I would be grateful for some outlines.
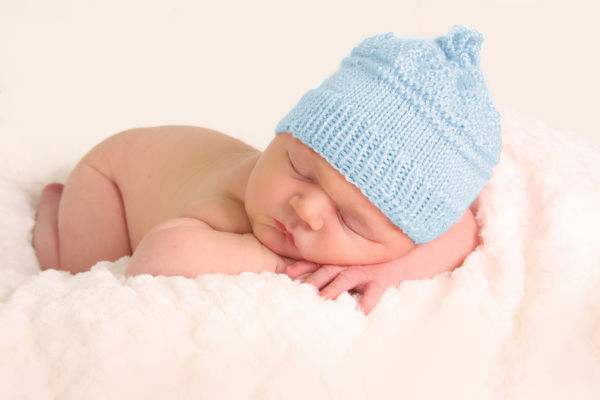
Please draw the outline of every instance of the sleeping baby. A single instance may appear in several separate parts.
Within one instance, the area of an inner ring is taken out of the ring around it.
[[[144,274],[193,277],[204,273],[279,272],[315,285],[326,299],[350,290],[363,294],[359,306],[368,314],[388,288],[406,280],[427,278],[458,267],[478,243],[478,229],[474,216],[475,199],[492,175],[492,167],[498,162],[501,145],[499,114],[492,101],[480,67],[481,33],[456,25],[446,35],[433,39],[401,37],[392,33],[372,36],[362,41],[341,64],[339,69],[314,89],[307,92],[277,126],[275,137],[263,152],[225,134],[202,127],[168,126],[132,129],[113,135],[92,149],[74,168],[64,185],[56,183],[44,187],[38,207],[32,242],[42,269],[55,268],[75,273],[85,271],[102,259],[112,261],[131,255],[126,275]]]

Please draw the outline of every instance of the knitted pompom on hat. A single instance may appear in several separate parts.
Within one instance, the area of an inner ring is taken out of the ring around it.
[[[390,33],[376,35],[365,39],[342,61],[339,69],[314,89],[306,93],[276,127],[276,133],[288,132],[322,156],[352,183],[397,226],[417,244],[426,243],[441,235],[457,222],[491,177],[493,166],[498,163],[501,147],[500,115],[493,102],[480,67],[480,54],[483,35],[477,31],[456,24],[444,36],[432,39],[403,37]]]

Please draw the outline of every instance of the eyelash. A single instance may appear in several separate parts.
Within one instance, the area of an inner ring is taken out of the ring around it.
[[[295,166],[288,152],[288,159],[291,166],[295,173],[303,179],[309,181],[313,181],[312,177],[306,175],[299,172],[297,168]]]
[[[340,210],[338,208],[338,215],[340,222],[353,232],[359,235],[360,235],[356,230],[351,227],[344,217],[344,213]]]

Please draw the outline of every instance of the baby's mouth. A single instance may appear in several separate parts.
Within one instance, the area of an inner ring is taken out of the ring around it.
[[[288,242],[295,248],[295,244],[293,235],[289,232],[287,230],[284,224],[279,221],[280,220],[274,219],[274,222],[276,226],[276,228],[284,234]]]
[[[291,245],[295,248],[296,248],[293,235],[290,233],[288,232],[284,235],[286,235],[286,238]]]

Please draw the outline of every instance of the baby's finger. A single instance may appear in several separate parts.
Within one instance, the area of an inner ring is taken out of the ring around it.
[[[365,282],[365,283],[360,284],[352,289],[352,291],[363,294],[366,284],[369,282]]]
[[[327,298],[334,299],[342,293],[358,286],[363,283],[368,277],[366,271],[359,267],[352,267],[338,274],[332,282],[319,293],[322,297]]]
[[[377,304],[381,298],[386,289],[386,287],[377,281],[370,281],[365,287],[363,295],[359,303],[360,308],[367,316],[371,311]]]
[[[294,278],[316,271],[319,267],[319,265],[315,263],[303,260],[299,260],[299,261],[287,266],[285,272],[289,277]]]
[[[319,290],[331,282],[338,274],[346,269],[346,267],[333,265],[323,265],[316,271],[306,279],[305,278],[304,283],[308,283],[316,286]]]

